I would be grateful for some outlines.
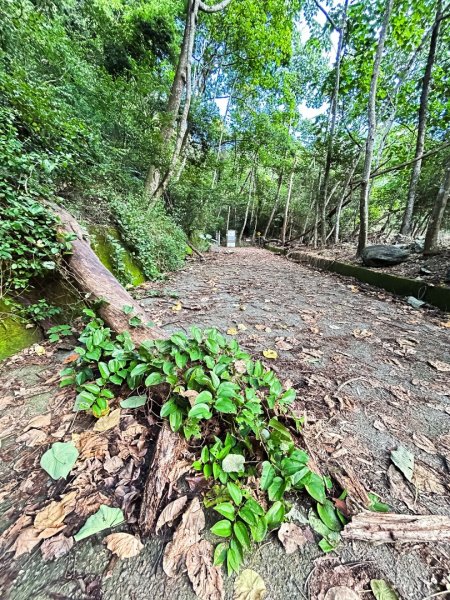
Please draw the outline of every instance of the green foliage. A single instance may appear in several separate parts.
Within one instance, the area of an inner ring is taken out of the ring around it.
[[[118,387],[125,386],[132,391],[152,387],[157,391],[152,394],[153,399],[158,398],[158,389],[162,399],[160,417],[169,421],[170,427],[188,440],[204,439],[202,448],[192,466],[209,481],[210,487],[204,502],[223,518],[212,527],[211,532],[228,540],[216,549],[216,564],[227,563],[228,572],[238,571],[253,542],[259,543],[284,521],[288,506],[286,493],[303,491],[317,502],[321,532],[329,546],[340,538],[341,518],[326,496],[328,481],[309,469],[307,453],[297,447],[295,435],[299,420],[290,414],[289,407],[295,399],[295,390],[285,390],[274,373],[241,349],[235,339],[228,339],[215,329],[201,330],[193,326],[189,336],[181,332],[173,334],[169,339],[146,341],[137,349],[126,334],[115,336],[89,309],[85,315],[90,319],[79,339],[81,344],[75,351],[80,355],[74,365],[61,372],[61,385],[77,384],[77,394],[74,410],[91,411],[97,417],[108,413],[110,400],[116,396]],[[140,393],[121,401],[122,408],[136,408],[146,405],[147,395]],[[131,314],[131,307],[124,306],[124,313]],[[252,482],[257,479],[257,488]]]
[[[179,269],[183,262],[186,254],[186,237],[181,228],[175,224],[171,218],[166,214],[162,206],[158,204],[149,209],[141,198],[134,196],[128,196],[125,200],[121,198],[114,201],[114,207],[124,239],[135,252],[137,257],[142,265],[145,275],[152,279],[161,277],[165,272]]]

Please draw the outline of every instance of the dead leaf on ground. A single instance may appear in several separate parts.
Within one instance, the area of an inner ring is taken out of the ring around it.
[[[156,524],[155,533],[158,533],[161,528],[166,524],[169,524],[170,527],[176,519],[181,513],[186,504],[188,499],[186,495],[175,500],[166,506],[161,513],[158,519]]]
[[[134,557],[140,553],[144,546],[138,538],[128,533],[115,533],[107,536],[104,540],[109,550],[121,559],[126,559]]]
[[[41,547],[41,551],[44,561],[58,559],[68,553],[73,546],[74,542],[73,537],[67,537],[63,534],[51,538],[44,541]]]
[[[396,450],[391,451],[391,459],[397,468],[401,471],[408,481],[412,482],[414,470],[414,455],[405,448],[406,447],[400,445]]]
[[[100,507],[102,505],[106,504],[106,505],[110,504],[110,499],[102,493],[96,491],[84,497],[78,499],[75,508],[75,513],[81,517],[87,517],[96,512]]]
[[[416,446],[424,451],[429,454],[433,455],[437,454],[437,450],[431,440],[424,435],[420,433],[413,433],[412,438]]]
[[[237,360],[235,361],[234,362],[234,368],[236,372],[236,373],[241,374],[245,373],[247,369],[246,365],[246,361],[242,360]]]
[[[275,350],[269,349],[262,351],[263,356],[268,359],[276,359],[278,358],[278,354]]]
[[[98,419],[94,426],[93,430],[97,432],[103,432],[114,428],[119,425],[121,413],[121,409],[115,409],[107,415]]]
[[[323,600],[360,600],[361,596],[351,589],[345,586],[339,586],[328,589],[328,590]]]
[[[291,350],[294,347],[290,344],[288,343],[283,339],[281,339],[275,342],[275,347],[276,345],[277,349],[287,351]]]
[[[278,531],[278,537],[284,547],[286,554],[291,554],[295,552],[298,548],[302,547],[306,544],[308,540],[304,534],[303,530],[299,527],[293,523],[283,523]]]
[[[373,336],[373,332],[370,331],[366,329],[356,329],[354,330],[353,331],[353,336],[358,339],[364,339]]]
[[[265,584],[261,576],[253,570],[249,569],[244,569],[235,582],[233,600],[261,600],[266,596],[267,592]]]
[[[25,514],[21,514],[16,521],[5,530],[0,537],[0,548],[4,548],[14,541],[20,531],[32,524],[32,517]]]
[[[402,502],[413,512],[417,512],[418,509],[414,495],[405,482],[400,472],[396,469],[394,465],[390,465],[387,472],[387,476],[389,483],[391,492],[393,497]]]
[[[180,391],[180,395],[188,399],[191,406],[194,406],[196,397],[200,394],[198,392],[194,390],[186,390],[181,392]]]
[[[447,491],[437,475],[434,471],[426,467],[420,463],[416,463],[412,482],[420,491],[442,495],[446,495]]]
[[[172,541],[166,546],[163,558],[163,571],[170,577],[174,577],[180,574],[186,570],[185,561],[187,552],[189,548],[200,540],[200,531],[205,527],[205,517],[198,498],[196,496],[191,502],[183,516],[182,521],[175,533]]]
[[[42,531],[48,528],[59,528],[66,516],[74,510],[76,502],[77,492],[73,491],[66,495],[58,502],[53,501],[47,506],[36,514],[34,521],[34,525],[35,529]]]
[[[17,558],[22,555],[31,552],[34,548],[40,541],[39,535],[39,531],[31,527],[22,530],[10,550],[10,551],[15,553],[13,558]]]
[[[115,473],[124,466],[124,463],[122,459],[118,456],[113,456],[115,457],[109,457],[105,460],[103,464],[103,468],[109,473],[111,474]]]
[[[186,565],[188,576],[192,584],[197,597],[201,600],[223,600],[225,596],[223,586],[223,581],[221,569],[213,565],[213,547],[211,543],[205,540],[201,541],[191,546],[186,553]]]
[[[80,459],[86,459],[94,457],[99,458],[103,458],[107,452],[108,446],[108,442],[107,438],[91,431],[86,431],[79,434],[73,434],[72,439],[80,453]]]
[[[20,443],[24,443],[28,447],[35,447],[41,445],[45,443],[47,439],[47,434],[43,431],[39,429],[30,429],[24,433],[20,436],[16,438],[16,442]]]
[[[227,334],[233,336],[238,335],[238,330],[236,328],[232,327],[227,330]]]
[[[442,362],[444,361],[434,360],[427,360],[428,364],[438,371],[441,372],[450,372],[450,363]]]
[[[49,426],[51,422],[51,412],[43,415],[39,415],[31,419],[23,430],[25,432],[33,428],[38,429],[44,428]]]

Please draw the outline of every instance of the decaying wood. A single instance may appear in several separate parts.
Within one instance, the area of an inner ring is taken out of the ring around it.
[[[352,467],[341,458],[339,465],[333,471],[333,476],[338,482],[343,489],[347,490],[348,494],[348,498],[351,502],[353,504],[360,508],[368,508],[371,503],[366,490],[358,478]]]
[[[442,515],[410,515],[390,513],[380,513],[364,511],[353,517],[352,521],[343,529],[342,536],[347,539],[367,541],[375,544],[405,542],[413,543],[422,542],[435,542],[450,541],[450,518]]]
[[[81,291],[88,294],[93,301],[103,301],[99,306],[98,311],[99,315],[111,329],[119,333],[127,330],[134,342],[138,344],[147,339],[160,339],[166,337],[165,332],[157,327],[148,327],[144,325],[138,327],[130,327],[129,322],[130,316],[136,316],[140,318],[143,324],[148,321],[148,317],[139,305],[101,262],[90,246],[87,234],[72,215],[64,209],[55,205],[50,206],[61,220],[66,232],[76,234],[76,238],[72,243],[72,253],[69,258],[68,263],[69,269]],[[127,315],[123,311],[123,306],[133,306],[133,312]]]
[[[171,431],[170,427],[165,422],[159,434],[145,487],[139,520],[140,529],[143,535],[147,535],[154,529],[161,503],[179,478],[181,474],[187,470],[189,464],[183,460],[187,452],[187,444],[185,439],[180,435]]]

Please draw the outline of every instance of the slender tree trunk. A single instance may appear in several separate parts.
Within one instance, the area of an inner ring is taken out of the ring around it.
[[[272,223],[277,208],[281,190],[283,179],[283,170],[281,170],[279,175],[276,195],[274,201],[271,213],[265,229],[263,236],[265,240],[268,235],[269,229]]]
[[[330,109],[330,125],[328,133],[326,162],[325,167],[323,185],[323,192],[320,210],[321,216],[321,245],[325,247],[327,238],[326,223],[326,210],[328,191],[329,180],[333,156],[332,156],[334,136],[336,126],[338,102],[340,85],[340,71],[345,35],[347,14],[348,0],[344,1],[344,12],[340,31],[335,63],[335,84]]]
[[[357,254],[360,255],[367,243],[369,220],[369,202],[370,180],[376,129],[376,98],[379,74],[390,17],[393,5],[393,0],[387,0],[386,2],[380,34],[374,62],[370,87],[368,107],[368,128],[365,157],[360,196],[360,222]]]
[[[344,201],[346,198],[348,188],[356,170],[358,164],[362,155],[363,149],[361,148],[351,167],[346,180],[340,197],[336,207],[335,219],[334,238],[334,243],[337,244],[339,243],[340,229],[340,220]]]
[[[411,230],[411,223],[414,207],[417,187],[420,177],[422,161],[419,157],[423,154],[424,150],[425,142],[428,108],[429,93],[433,67],[435,59],[441,22],[442,0],[438,0],[436,16],[434,25],[431,36],[428,57],[425,72],[422,83],[422,87],[418,120],[418,125],[415,155],[416,161],[413,165],[408,192],[407,200],[402,222],[400,233],[407,236]]]
[[[320,193],[322,178],[322,174],[320,171],[318,178],[318,183],[317,190],[315,196],[315,217],[313,231],[313,248],[317,248],[318,233],[319,217],[319,211]]]
[[[238,243],[241,244],[243,236],[247,223],[249,210],[251,202],[252,184],[252,178],[250,178],[249,188],[249,192],[244,219],[243,225],[239,235]]]
[[[290,176],[286,201],[285,206],[283,224],[282,223],[281,240],[282,244],[284,245],[286,241],[286,234],[289,214],[289,210],[292,191],[293,182],[294,178],[297,159],[295,159]]]
[[[180,121],[171,162],[164,178],[162,177],[160,167],[152,164],[148,171],[144,188],[146,196],[151,200],[161,194],[167,186],[174,171],[187,127],[192,93],[191,68],[193,51],[195,40],[197,17],[199,10],[210,13],[214,13],[224,9],[232,0],[224,0],[212,6],[208,6],[201,0],[188,0],[184,32],[180,54],[166,109],[168,120],[161,130],[161,139],[164,146],[170,144],[175,133],[178,116],[183,96],[185,93],[185,104]]]
[[[424,254],[431,254],[437,251],[438,243],[438,238],[443,218],[450,192],[450,160],[445,167],[445,174],[432,211],[425,238]]]

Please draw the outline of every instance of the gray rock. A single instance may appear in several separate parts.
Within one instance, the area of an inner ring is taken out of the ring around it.
[[[402,263],[409,257],[409,250],[397,246],[389,245],[372,245],[374,246],[369,246],[364,249],[361,256],[364,264],[371,267],[379,267],[395,265]]]
[[[413,308],[418,309],[422,307],[425,303],[425,302],[416,298],[412,296],[409,296],[407,299],[408,304],[410,304]]]

